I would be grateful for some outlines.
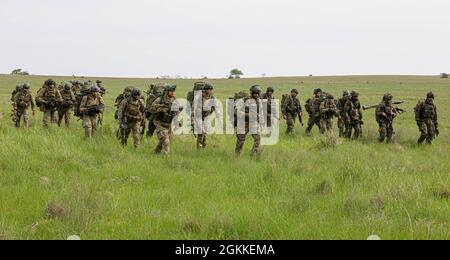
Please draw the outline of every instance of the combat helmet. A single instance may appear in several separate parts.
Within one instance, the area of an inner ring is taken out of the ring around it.
[[[299,93],[300,92],[296,89],[293,89],[292,88],[291,93],[294,93],[298,95]]]
[[[390,93],[386,93],[383,97],[383,101],[392,101],[393,97]]]
[[[344,90],[343,93],[343,97],[350,97],[351,95],[350,91],[348,90]]]
[[[253,94],[261,94],[262,90],[260,86],[259,85],[255,85],[250,88],[250,92]]]
[[[434,99],[435,97],[434,93],[433,92],[429,92],[428,94],[427,92],[427,98],[430,99]]]
[[[360,97],[359,96],[359,92],[355,90],[353,90],[352,92],[351,90],[350,96],[354,98]]]
[[[269,92],[274,93],[275,91],[273,87],[268,87],[266,92],[269,93]]]

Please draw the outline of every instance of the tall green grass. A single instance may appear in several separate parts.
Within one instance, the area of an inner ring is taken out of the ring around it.
[[[343,89],[358,89],[364,104],[377,104],[385,92],[390,91],[396,98],[407,100],[403,107],[409,111],[396,121],[396,143],[391,145],[376,143],[377,131],[373,111],[365,112],[364,138],[358,142],[342,140],[335,142],[319,135],[316,129],[312,137],[307,137],[298,125],[294,136],[281,135],[280,144],[264,148],[260,158],[249,158],[250,138],[243,156],[237,159],[234,154],[235,136],[210,136],[208,142],[209,146],[205,151],[197,152],[193,136],[176,136],[173,141],[172,154],[169,158],[153,155],[156,139],[144,139],[139,150],[128,147],[123,149],[115,138],[116,126],[113,119],[113,101],[126,85],[144,86],[159,80],[133,79],[103,79],[109,92],[105,99],[108,107],[105,123],[92,141],[85,141],[81,123],[73,120],[71,129],[43,128],[40,113],[33,119],[29,130],[15,130],[9,118],[9,94],[16,84],[26,81],[31,83],[35,92],[47,77],[22,77],[0,76],[0,110],[7,115],[0,122],[0,239],[65,239],[70,235],[77,234],[83,239],[364,239],[374,233],[385,239],[450,239],[450,192],[449,135],[450,81],[431,77],[396,76],[280,78],[229,80],[212,80],[217,98],[223,99],[240,90],[246,90],[253,84],[272,85],[277,87],[277,97],[295,87],[300,89],[303,103],[317,85],[339,97]],[[417,147],[418,131],[414,121],[413,107],[430,90],[435,91],[440,114],[441,134],[433,146]],[[179,85],[178,97],[184,97],[194,80],[171,81]],[[61,210],[49,214],[49,205]],[[71,79],[55,77],[57,81]]]

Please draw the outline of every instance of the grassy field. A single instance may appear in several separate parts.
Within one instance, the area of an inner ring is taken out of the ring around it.
[[[214,136],[209,138],[209,147],[203,152],[197,152],[193,136],[178,136],[174,138],[171,157],[153,155],[156,139],[145,139],[140,149],[135,151],[131,146],[124,150],[115,138],[116,125],[113,119],[113,101],[126,85],[135,85],[143,89],[150,83],[160,81],[147,79],[103,79],[109,92],[106,97],[107,113],[103,126],[92,141],[86,143],[81,123],[74,120],[71,130],[57,128],[43,129],[41,121],[43,116],[39,112],[27,131],[15,129],[9,117],[11,91],[17,83],[30,82],[34,94],[47,77],[34,77],[0,76],[0,112],[5,113],[0,123],[0,239],[65,239],[70,235],[79,235],[83,239],[364,239],[375,233],[383,239],[450,239],[450,124],[450,81],[438,77],[396,76],[279,78],[229,80],[212,80],[217,98],[223,99],[240,90],[248,90],[251,84],[272,85],[277,88],[277,98],[294,87],[299,88],[302,103],[311,95],[314,88],[319,87],[338,96],[346,89],[360,90],[362,103],[370,105],[379,103],[383,94],[389,90],[396,99],[407,100],[402,108],[409,110],[396,121],[396,142],[391,145],[376,143],[377,131],[373,110],[365,113],[364,139],[357,142],[341,140],[335,145],[331,144],[315,130],[313,137],[307,137],[301,127],[297,126],[295,135],[289,138],[282,133],[279,145],[265,147],[259,159],[249,157],[250,141],[246,146],[245,154],[240,158],[234,156],[235,136]],[[419,134],[414,119],[413,109],[419,99],[423,99],[428,90],[434,90],[440,114],[440,136],[432,147],[416,145]],[[179,85],[178,96],[183,97],[192,87],[194,80],[170,81]],[[69,78],[54,77],[58,82]]]

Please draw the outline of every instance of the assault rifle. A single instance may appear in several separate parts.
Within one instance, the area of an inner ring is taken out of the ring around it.
[[[365,110],[363,111],[373,109],[378,107],[378,105],[375,105],[371,106],[363,106],[363,110]],[[391,103],[395,105],[400,105],[406,102],[404,101],[395,101]]]

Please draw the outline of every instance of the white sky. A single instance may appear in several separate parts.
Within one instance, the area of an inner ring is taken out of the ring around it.
[[[1,0],[0,13],[0,73],[7,73],[16,68],[23,68],[34,74],[147,77],[166,75],[224,77],[234,66],[242,69],[247,76],[260,76],[265,73],[269,76],[305,75],[382,74],[436,74],[450,70],[450,1],[446,0],[279,0],[56,0]]]

